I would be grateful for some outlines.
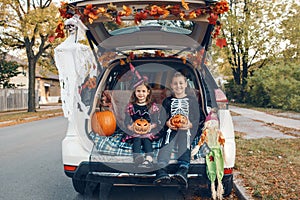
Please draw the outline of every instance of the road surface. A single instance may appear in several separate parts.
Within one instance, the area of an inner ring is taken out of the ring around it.
[[[61,142],[64,137],[67,127],[67,119],[60,117],[46,119],[17,125],[0,128],[0,200],[69,200],[98,199],[97,193],[87,196],[83,196],[74,191],[71,180],[64,174],[63,170],[61,154]],[[132,187],[113,187],[110,193],[109,200],[128,199],[133,200],[172,199],[184,200],[183,194],[176,188]],[[208,197],[207,190],[200,195]]]

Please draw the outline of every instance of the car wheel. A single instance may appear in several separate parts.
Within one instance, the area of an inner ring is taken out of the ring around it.
[[[230,195],[232,191],[233,187],[233,178],[232,174],[230,175],[224,176],[222,182],[224,190],[224,192],[223,196],[226,197]]]
[[[85,192],[86,185],[86,181],[72,178],[73,188],[74,186],[75,191],[83,195]]]
[[[100,183],[99,195],[99,199],[103,200],[107,200],[109,196],[109,194],[113,185],[108,183]]]

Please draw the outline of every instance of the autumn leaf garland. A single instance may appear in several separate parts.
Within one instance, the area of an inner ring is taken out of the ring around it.
[[[223,0],[214,4],[195,9],[190,11],[189,4],[182,0],[180,5],[155,5],[147,6],[143,9],[138,9],[138,11],[133,11],[129,6],[123,5],[122,10],[118,11],[116,6],[111,3],[104,7],[97,7],[90,4],[86,5],[82,12],[79,8],[71,5],[64,2],[61,3],[61,8],[59,8],[60,13],[63,18],[69,18],[76,14],[80,15],[82,20],[86,20],[90,23],[102,16],[103,16],[115,21],[118,24],[122,23],[122,17],[127,16],[132,16],[137,24],[142,20],[150,18],[156,19],[160,18],[164,19],[171,15],[178,17],[182,20],[187,20],[196,18],[204,14],[213,14],[214,19],[217,16],[226,12],[230,9],[227,1]]]
[[[124,17],[133,16],[135,24],[139,24],[142,20],[151,19],[164,19],[171,15],[176,17],[182,20],[191,20],[199,17],[202,15],[209,14],[208,20],[210,24],[216,25],[219,15],[223,14],[229,10],[229,5],[226,0],[222,0],[214,4],[194,9],[190,11],[189,5],[183,0],[181,0],[181,5],[156,5],[146,6],[144,9],[132,10],[129,6],[123,5],[121,10],[118,12],[117,6],[111,3],[104,7],[98,7],[91,4],[86,5],[83,9],[67,3],[65,2],[61,2],[61,6],[59,9],[60,14],[63,18],[67,19],[72,17],[76,14],[80,16],[81,20],[86,21],[91,24],[100,17],[105,17],[113,21],[119,25],[123,24],[122,23],[122,18]],[[63,25],[60,21],[56,30],[56,36],[51,38],[52,41],[54,37],[55,38],[64,38],[63,29]],[[214,31],[213,38],[216,38],[220,31],[219,29]],[[222,45],[218,45],[219,47],[224,46]]]

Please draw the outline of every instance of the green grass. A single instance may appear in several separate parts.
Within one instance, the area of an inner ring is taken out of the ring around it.
[[[0,113],[0,122],[5,121],[15,120],[20,121],[25,118],[32,117],[34,117],[43,118],[44,116],[53,114],[54,115],[55,113],[62,112],[62,109],[55,109],[53,110],[42,111],[32,112],[21,111],[17,112],[10,112]]]

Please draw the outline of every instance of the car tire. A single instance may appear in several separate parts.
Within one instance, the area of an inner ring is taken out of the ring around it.
[[[224,190],[224,192],[223,196],[226,197],[230,195],[232,191],[233,187],[233,175],[231,174],[229,175],[225,175],[223,178],[222,182]]]
[[[99,199],[104,200],[108,200],[109,195],[112,187],[114,185],[107,183],[100,183],[99,194]]]
[[[83,195],[85,192],[86,185],[86,181],[72,178],[73,187],[75,190],[77,192]]]

